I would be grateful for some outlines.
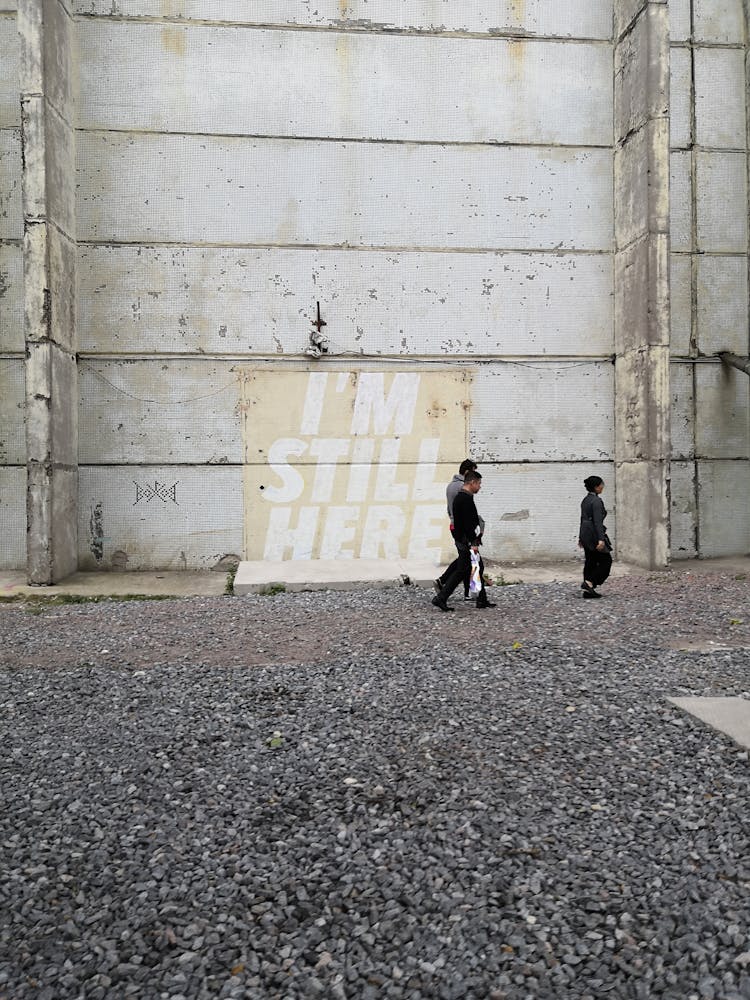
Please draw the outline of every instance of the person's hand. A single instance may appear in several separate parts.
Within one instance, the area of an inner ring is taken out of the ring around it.
[[[596,550],[599,551],[604,551],[606,547],[605,542],[601,540],[597,543]]]
[[[475,543],[471,546],[473,552],[478,553],[478,545],[479,544]]]

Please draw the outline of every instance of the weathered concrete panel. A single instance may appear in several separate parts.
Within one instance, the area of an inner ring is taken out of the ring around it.
[[[692,59],[690,49],[673,47],[670,51],[670,90],[669,94],[670,114],[670,146],[673,150],[690,146],[692,142]]]
[[[701,146],[734,149],[744,149],[746,144],[745,77],[745,50],[736,49],[695,48],[695,93],[696,139]]]
[[[692,268],[690,255],[682,254],[670,254],[670,303],[671,307],[670,320],[671,324],[670,347],[672,356],[686,356],[690,355],[692,319]]]
[[[693,365],[689,363],[672,363],[670,367],[670,384],[671,406],[670,422],[671,440],[671,460],[685,460],[695,457],[695,422],[694,418],[695,406],[693,383]]]
[[[691,153],[687,152],[674,152],[670,154],[670,233],[672,250],[689,251],[693,249],[692,223],[693,219],[691,167]]]
[[[696,407],[699,417],[696,428],[696,449],[698,457],[704,459],[750,458],[750,381],[745,374],[722,364],[699,364],[696,373]]]
[[[608,250],[612,240],[612,158],[610,150],[573,151],[555,148],[409,146],[281,140],[216,139],[195,137],[79,134],[79,239],[122,242],[151,241],[374,246],[469,247],[513,249],[570,248]],[[342,192],[335,212],[330,209],[331,191]]]
[[[642,460],[667,460],[669,436],[669,380],[668,347],[646,346],[619,355],[616,362],[617,388],[615,403],[616,411],[616,453],[620,462],[632,462]]]
[[[590,461],[595,462],[612,460],[614,448],[614,366],[608,362],[596,364],[561,364],[553,363],[532,366],[508,364],[481,370],[474,377],[469,415],[469,453],[480,462]]]
[[[123,359],[109,362],[88,360],[81,363],[79,379],[80,404],[79,427],[79,460],[81,464],[104,463],[111,464],[240,463],[243,456],[240,408],[241,396],[240,375],[229,363],[219,364],[208,361],[140,361]]]
[[[72,19],[64,5],[57,0],[43,0],[43,28],[42,37],[44,76],[44,94],[47,101],[59,115],[67,120],[70,125],[73,121],[72,110],[75,98],[75,79],[73,66],[75,61],[75,38],[76,30]]]
[[[669,342],[669,329],[665,321],[669,304],[667,234],[654,234],[637,240],[615,256],[615,350],[620,355],[635,347],[644,347],[650,345],[666,346]]]
[[[0,465],[25,465],[26,456],[24,410],[25,406],[25,366],[23,358],[15,359],[0,358]]]
[[[664,119],[652,120],[627,140],[624,145],[615,151],[615,192],[614,201],[617,247],[623,248],[647,233],[667,232],[669,218],[668,185],[655,183],[660,174],[662,153],[668,142],[668,121]]]
[[[628,559],[641,566],[654,567],[666,565],[669,551],[669,513],[665,488],[665,464],[657,460],[617,463],[618,528],[616,546],[618,553],[625,553]],[[648,524],[648,530],[643,529]]]
[[[346,27],[350,28],[482,33],[493,35],[502,33],[556,35],[567,37],[610,38],[612,29],[612,0],[555,0],[554,5],[545,0],[501,0],[489,6],[481,0],[417,0],[406,4],[401,0],[350,0],[344,5],[338,0],[241,0],[116,0],[113,9],[113,0],[75,0],[75,11],[86,14],[224,21],[240,24]]]
[[[670,27],[670,37],[672,41],[689,41],[692,32],[691,19],[691,4],[692,0],[669,0],[668,7]]]
[[[721,43],[732,43],[741,44],[745,38],[745,27],[743,9],[743,0],[695,0],[694,11],[695,33],[694,37],[696,42]]]
[[[367,355],[428,355],[436,353],[475,355],[606,355],[612,352],[612,261],[609,255],[494,253],[467,254],[260,249],[256,250],[87,246],[79,247],[78,268],[80,299],[78,313],[80,351],[101,353],[194,352],[298,356],[307,345],[316,301],[320,301],[332,355],[343,352]]]
[[[76,273],[76,244],[54,226],[47,226],[48,278],[51,291],[51,299],[49,307],[49,318],[48,335],[63,348],[71,352],[75,352],[77,343],[75,319]]]
[[[64,351],[51,340],[27,343],[27,444],[29,460],[45,464],[51,463],[69,466],[74,466],[77,460],[76,443],[77,411],[74,402],[77,397],[76,381],[77,375],[75,356]]]
[[[132,570],[210,568],[225,554],[242,555],[243,537],[242,471],[239,467],[193,466],[83,467],[79,471],[78,553],[80,569],[115,568]]]
[[[0,466],[0,536],[3,542],[0,546],[0,570],[20,570],[24,568],[26,561],[26,467],[14,467]]]
[[[748,264],[746,256],[716,256],[700,255],[697,259],[698,274],[697,281],[697,339],[699,352],[709,356],[725,350],[742,355],[748,355]]]
[[[51,444],[54,463],[75,468],[78,460],[77,450],[78,432],[78,410],[76,404],[78,397],[78,371],[75,353],[71,354],[52,343],[50,356],[51,368],[51,381],[53,416],[51,430]],[[36,349],[43,345],[33,344],[31,349]]]
[[[670,468],[671,485],[670,492],[670,540],[671,558],[676,559],[688,559],[697,557],[696,538],[697,513],[696,490],[696,467],[694,462],[680,462],[672,461]]]
[[[20,42],[15,17],[0,17],[0,128],[20,125],[19,80],[20,66]]]
[[[698,492],[700,557],[707,558],[750,553],[750,506],[747,501],[750,491],[750,462],[741,461],[702,461],[698,463]]]
[[[238,135],[351,138],[461,142],[509,142],[543,144],[610,145],[612,133],[612,52],[608,45],[499,39],[489,40],[321,32],[257,31],[202,26],[171,27],[150,23],[84,21],[79,25],[81,46],[86,55],[81,67],[80,127],[98,129],[108,128]]]
[[[0,352],[20,352],[24,350],[23,318],[23,264],[21,246],[9,245],[0,245]]]
[[[16,129],[0,129],[0,239],[19,240],[23,235],[23,221],[21,205],[21,146],[20,131]]]
[[[48,109],[45,118],[45,191],[46,219],[70,237],[75,236],[75,180],[76,172],[75,133],[68,123],[53,110]]]
[[[703,251],[723,253],[745,252],[747,248],[747,158],[744,153],[728,152],[698,152],[696,156],[697,208],[697,228],[698,250]]]
[[[669,64],[661,49],[661,39],[666,46],[666,8],[660,5],[649,5],[636,22],[631,32],[617,45],[615,55],[615,137],[619,142],[643,126],[648,120],[666,116],[669,106]]]

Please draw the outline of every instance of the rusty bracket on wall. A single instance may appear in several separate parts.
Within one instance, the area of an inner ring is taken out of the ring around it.
[[[726,364],[734,367],[750,376],[750,358],[736,355],[730,352],[720,352],[718,355],[722,362]]]

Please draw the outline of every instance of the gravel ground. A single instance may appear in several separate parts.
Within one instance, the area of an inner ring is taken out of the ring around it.
[[[2,1000],[85,998],[477,998],[648,998],[750,1000],[750,774],[747,752],[665,703],[667,695],[750,695],[750,615],[748,581],[725,575],[666,575],[615,579],[603,601],[583,601],[574,585],[552,584],[492,588],[498,608],[441,614],[418,589],[36,607],[0,605],[0,725],[2,729],[2,809],[0,816],[0,994]]]

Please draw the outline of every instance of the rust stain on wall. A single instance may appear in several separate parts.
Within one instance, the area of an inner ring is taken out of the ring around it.
[[[186,45],[186,31],[182,28],[163,28],[161,34],[163,47],[166,52],[181,57],[185,57]]]

